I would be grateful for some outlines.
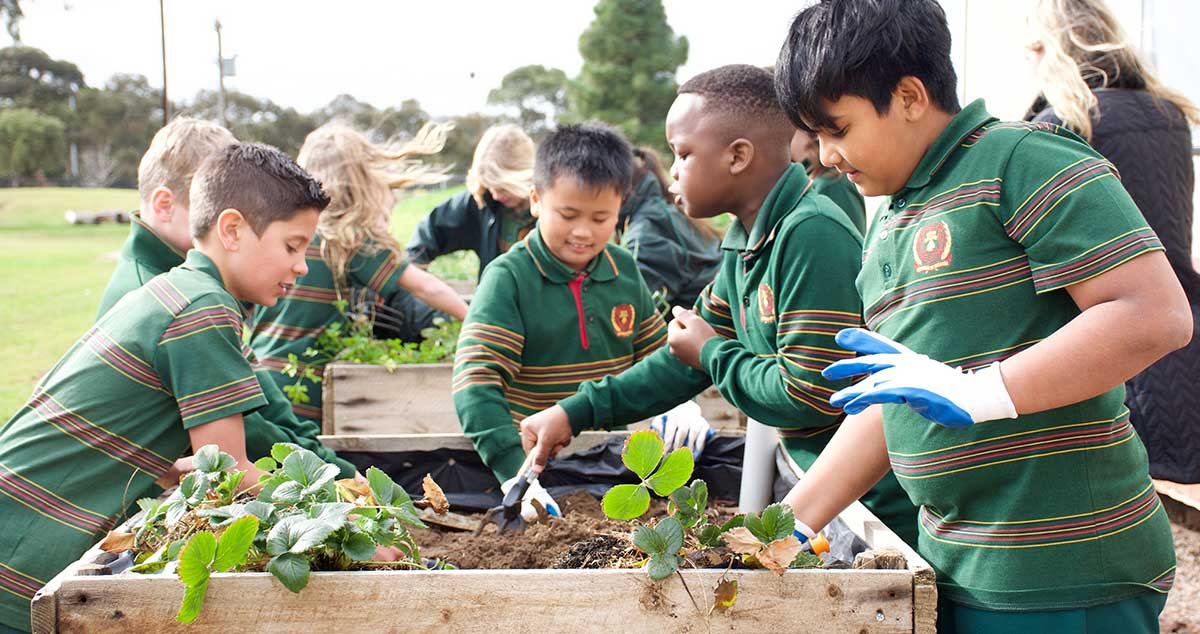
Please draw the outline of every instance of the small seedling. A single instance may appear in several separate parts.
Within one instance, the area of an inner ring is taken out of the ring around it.
[[[626,441],[622,456],[623,464],[642,480],[639,484],[623,484],[614,486],[603,498],[602,507],[608,517],[620,520],[630,520],[641,516],[649,509],[651,489],[660,496],[667,496],[686,483],[694,468],[694,461],[690,450],[685,447],[678,448],[663,459],[664,443],[655,431],[648,430],[633,432]]]
[[[731,550],[743,556],[743,563],[765,567],[780,575],[789,567],[805,567],[820,566],[822,562],[819,557],[803,551],[803,545],[793,534],[795,522],[793,511],[785,505],[776,503],[768,506],[760,515],[750,514],[745,515],[743,527],[730,529],[722,537]]]

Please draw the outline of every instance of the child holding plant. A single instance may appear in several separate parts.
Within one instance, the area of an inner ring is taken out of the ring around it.
[[[1189,342],[1193,327],[1189,305],[1157,238],[1107,162],[1075,134],[1049,123],[1000,123],[978,102],[959,108],[946,15],[935,0],[824,0],[796,16],[779,56],[775,83],[791,121],[818,134],[823,162],[846,173],[864,195],[891,197],[872,221],[858,285],[868,328],[839,332],[838,345],[869,356],[837,362],[824,371],[830,379],[871,374],[830,399],[851,414],[787,500],[803,524],[819,528],[884,474],[894,473],[919,509],[919,552],[936,570],[939,589],[938,627],[940,632],[1155,632],[1176,570],[1171,528],[1149,477],[1146,451],[1130,423],[1122,383],[1158,359]]]
[[[320,180],[332,201],[320,220],[315,238],[306,250],[308,272],[275,306],[258,308],[253,317],[253,331],[250,346],[281,388],[299,381],[306,399],[292,405],[297,415],[319,421],[322,417],[321,386],[307,377],[289,377],[282,372],[291,353],[303,362],[305,351],[313,347],[324,329],[345,319],[341,307],[357,289],[368,289],[388,303],[400,293],[409,292],[428,305],[460,320],[466,315],[467,305],[447,284],[421,268],[409,266],[398,241],[389,233],[388,225],[395,198],[392,190],[445,180],[442,173],[413,160],[411,156],[439,152],[450,126],[427,124],[411,142],[399,147],[383,147],[373,144],[357,131],[338,123],[325,124],[307,136],[297,162]],[[323,363],[304,364],[320,376]]]
[[[156,133],[139,165],[140,210],[132,215],[130,234],[121,251],[116,268],[101,299],[97,320],[124,296],[172,268],[182,264],[193,243],[189,228],[190,202],[188,195],[194,173],[207,157],[235,143],[236,139],[225,128],[210,122],[178,116]],[[343,478],[355,473],[354,466],[317,441],[320,425],[296,416],[286,395],[272,379],[267,369],[256,365],[255,371],[268,404],[260,410],[246,413],[244,419],[247,456],[254,459],[268,455],[273,445],[280,442],[296,444],[339,466]]]
[[[676,307],[669,344],[622,374],[582,385],[577,393],[522,422],[524,444],[528,448],[536,444],[535,459],[539,465],[581,430],[631,423],[668,410],[714,384],[728,401],[756,420],[779,428],[783,444],[802,468],[811,465],[843,419],[827,400],[839,385],[822,377],[819,370],[832,361],[850,355],[837,351],[832,337],[840,327],[859,325],[861,306],[852,284],[861,258],[861,237],[842,211],[827,198],[815,194],[802,166],[790,162],[789,143],[793,129],[776,99],[770,73],[750,65],[730,65],[707,71],[684,83],[666,118],[667,139],[677,159],[672,168],[676,192],[687,215],[703,219],[730,212],[737,218],[725,234],[723,267],[691,311]],[[907,540],[915,538],[916,510],[908,502],[893,477],[863,495],[863,501],[895,532]],[[688,445],[702,444],[708,425],[699,425],[665,432],[670,447],[676,437],[685,437]]]
[[[530,196],[537,229],[487,268],[461,331],[454,368],[453,398],[464,433],[506,489],[515,478],[525,458],[516,423],[572,392],[582,382],[625,370],[666,342],[666,327],[630,253],[610,243],[632,177],[632,154],[628,142],[617,132],[603,124],[564,125],[549,135],[538,148]],[[533,518],[532,498],[556,514],[557,508],[541,486],[533,486],[526,496],[522,513]]]
[[[329,203],[319,184],[277,149],[257,144],[238,144],[216,151],[197,171],[190,193],[190,231],[196,246],[181,265],[128,294],[94,324],[39,383],[30,399],[0,430],[0,629],[29,632],[31,599],[35,592],[112,528],[132,502],[170,484],[191,467],[187,460],[175,462],[186,451],[210,444],[233,456],[247,483],[255,483],[262,473],[246,458],[242,414],[265,405],[258,381],[242,350],[242,303],[274,304],[305,270],[304,247],[312,238],[320,211]]]
[[[475,252],[479,259],[479,278],[491,262],[525,237],[536,222],[530,214],[529,190],[534,161],[535,147],[531,138],[516,125],[503,124],[489,128],[478,143],[466,179],[467,191],[452,197],[432,210],[419,224],[407,247],[409,260],[423,269],[435,258],[455,251],[468,250]]]

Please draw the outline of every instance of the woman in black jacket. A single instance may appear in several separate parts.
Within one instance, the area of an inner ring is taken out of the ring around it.
[[[1200,277],[1191,261],[1194,175],[1190,124],[1200,123],[1200,112],[1189,100],[1159,83],[1102,0],[1037,0],[1030,23],[1033,33],[1029,54],[1041,93],[1027,114],[1030,120],[1064,125],[1084,137],[1117,168],[1125,187],[1163,243],[1168,258],[1189,299],[1195,320],[1200,314]],[[1171,354],[1126,383],[1126,403],[1131,411],[1131,421],[1147,447],[1153,477],[1188,483],[1200,482],[1200,336],[1187,346]]]

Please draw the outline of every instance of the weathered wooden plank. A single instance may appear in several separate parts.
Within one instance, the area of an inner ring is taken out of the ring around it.
[[[1200,530],[1200,484],[1185,484],[1164,480],[1153,480],[1155,489],[1172,519],[1183,525],[1196,530]]]
[[[435,364],[400,366],[390,372],[382,366],[342,363],[333,363],[326,366],[322,384],[323,396],[323,416],[322,433],[328,435],[358,435],[412,433],[453,433],[461,430],[453,403],[452,388],[452,364]],[[744,427],[745,416],[722,398],[716,388],[709,388],[697,399],[703,413],[713,426],[719,429],[734,429]]]
[[[315,573],[304,592],[293,595],[268,574],[214,574],[201,615],[192,626],[182,626],[173,620],[183,595],[183,586],[175,579],[149,576],[81,577],[65,580],[58,595],[58,633],[115,634],[210,631],[263,632],[353,631],[376,632],[448,631],[464,634],[506,632],[731,632],[739,628],[791,632],[912,632],[912,577],[905,571],[794,570],[780,576],[764,571],[691,570],[683,573],[687,588],[676,576],[654,589],[641,570],[472,570],[445,572],[379,572]],[[712,589],[723,576],[739,581],[738,600],[729,612],[708,614]]]

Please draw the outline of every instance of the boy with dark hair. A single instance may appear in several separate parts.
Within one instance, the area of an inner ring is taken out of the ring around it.
[[[188,196],[193,175],[208,156],[238,142],[225,128],[210,122],[184,117],[174,119],[155,134],[139,165],[140,210],[132,216],[130,235],[123,246],[117,265],[102,296],[96,319],[100,318],[122,297],[172,268],[183,264],[187,253],[193,246],[190,228],[190,201]],[[246,453],[252,459],[268,455],[275,443],[293,443],[308,449],[341,468],[343,477],[351,477],[355,472],[354,466],[317,441],[321,428],[316,422],[298,417],[293,411],[289,399],[272,379],[269,370],[256,364],[255,368],[267,405],[244,416]]]
[[[1171,530],[1148,474],[1146,454],[1123,404],[1123,381],[1190,339],[1192,322],[1186,299],[1155,237],[1108,163],[1074,134],[1053,125],[997,122],[979,101],[958,109],[945,14],[934,0],[824,0],[796,16],[777,63],[776,86],[793,123],[817,132],[822,162],[848,174],[864,195],[891,197],[869,226],[862,271],[857,280],[868,328],[840,332],[838,344],[870,356],[838,362],[824,371],[831,379],[874,373],[830,399],[851,414],[807,475],[786,498],[800,522],[819,527],[883,475],[893,471],[919,509],[920,553],[938,572],[940,632],[1154,632],[1176,569]]]
[[[621,134],[602,124],[564,125],[550,134],[537,149],[531,195],[531,211],[538,220],[534,231],[487,267],[461,330],[454,370],[454,401],[464,432],[507,491],[525,459],[516,423],[575,391],[580,383],[626,369],[666,342],[666,327],[630,253],[610,242],[632,175],[632,150]],[[533,498],[556,515],[557,508],[545,490],[535,484],[526,496],[522,514],[534,518]]]
[[[172,462],[189,450],[213,443],[236,459],[249,487],[262,475],[247,458],[244,446],[242,414],[265,405],[258,381],[244,355],[242,302],[273,304],[304,270],[304,248],[313,236],[319,211],[329,204],[319,185],[276,148],[254,144],[228,146],[204,161],[191,187],[191,233],[197,244],[184,263],[123,297],[77,342],[35,388],[32,398],[0,430],[0,591],[0,625],[26,633],[30,627],[30,600],[36,591],[114,526],[130,502],[173,483],[190,466]]]
[[[852,283],[859,269],[862,237],[831,200],[814,194],[803,167],[790,161],[790,141],[793,129],[776,99],[771,75],[760,67],[732,64],[705,72],[683,84],[666,118],[667,139],[675,155],[673,188],[688,216],[704,219],[731,212],[736,218],[723,240],[724,260],[715,280],[703,291],[692,312],[678,307],[670,327],[669,345],[622,374],[582,385],[578,393],[521,424],[526,447],[536,445],[535,460],[539,465],[580,430],[634,422],[669,409],[715,384],[729,402],[757,421],[778,428],[784,445],[801,467],[811,465],[843,418],[827,401],[839,385],[822,377],[819,371],[830,362],[851,356],[838,350],[832,339],[839,328],[860,325],[861,307]],[[892,477],[862,496],[865,503],[900,536],[915,539],[916,512]],[[691,440],[706,430],[687,430]]]

